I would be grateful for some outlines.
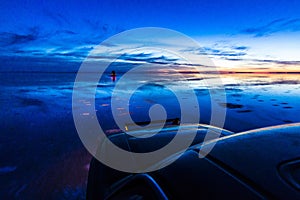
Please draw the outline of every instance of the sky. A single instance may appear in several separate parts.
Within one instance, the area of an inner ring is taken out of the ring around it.
[[[6,1],[2,0],[0,4],[0,71],[75,71],[87,55],[100,43],[114,35],[130,29],[146,27],[158,27],[171,29],[182,33],[198,42],[201,48],[191,48],[184,46],[182,51],[188,51],[196,56],[205,54],[211,58],[215,65],[224,70],[248,71],[254,70],[275,71],[300,71],[300,1],[294,0],[268,0],[264,1],[254,0],[247,0],[243,1],[237,0],[200,0],[196,1],[180,0],[167,0],[163,1],[155,0],[144,1],[138,0],[77,1],[18,1],[14,0]],[[140,52],[140,54],[127,54],[121,58],[125,61],[139,60],[142,54],[144,62],[152,62],[157,60],[171,63],[175,60],[162,55]],[[172,43],[181,44],[180,40],[173,39]],[[171,44],[162,43],[161,48]]]

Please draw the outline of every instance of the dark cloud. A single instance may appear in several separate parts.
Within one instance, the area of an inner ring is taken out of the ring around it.
[[[291,29],[296,31],[299,30],[300,26],[299,25],[300,19],[292,19],[288,20],[280,26],[285,27],[291,28]],[[289,26],[294,25],[296,24],[296,26],[292,27]]]
[[[9,32],[4,32],[0,33],[0,43],[2,47],[5,46],[20,44],[24,44],[38,39],[39,33],[38,28],[34,27],[35,28],[30,28],[26,34],[17,33]]]
[[[81,62],[88,54],[92,50],[94,46],[100,44],[104,38],[108,37],[103,29],[94,34],[92,30],[92,35],[86,34],[82,34],[83,29],[80,33],[69,29],[63,28],[56,30],[51,30],[43,29],[39,27],[34,27],[32,28],[28,28],[24,33],[18,32],[1,32],[0,35],[0,59],[4,57],[11,56],[12,58],[16,57],[24,57],[25,60],[32,59],[32,63],[28,64],[29,61],[26,61],[27,64],[32,66],[35,65],[39,65],[43,66],[46,64],[37,60],[39,59],[34,59],[34,57],[40,58],[44,57],[47,61],[51,56],[51,62],[55,62],[57,59],[57,64],[60,65],[63,58],[65,62],[67,58],[72,62]],[[16,59],[9,65],[15,65],[15,67],[19,67],[21,63],[17,63],[22,59]],[[105,42],[103,45],[111,47],[116,45]],[[114,29],[110,32],[113,34]]]
[[[300,61],[287,61],[273,60],[263,60],[260,62],[270,62],[278,64],[287,65],[300,65]]]
[[[235,61],[243,61],[259,63],[272,63],[282,65],[300,65],[300,61],[284,61],[280,60],[264,59],[250,59],[234,58],[225,58],[226,60]]]
[[[252,27],[241,30],[241,33],[246,34],[250,34],[255,36],[256,37],[260,37],[270,35],[270,34],[282,31],[299,31],[300,29],[300,19],[296,18],[297,19],[289,19],[281,18],[272,21],[264,25],[259,26],[255,27]]]
[[[242,46],[233,46],[232,48],[236,50],[248,50],[249,48],[250,47]]]

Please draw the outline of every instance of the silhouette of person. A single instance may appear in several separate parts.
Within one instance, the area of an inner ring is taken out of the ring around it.
[[[172,125],[180,125],[180,119],[179,118],[175,118],[172,122]]]
[[[113,70],[111,73],[111,78],[114,83],[116,79],[116,72]]]

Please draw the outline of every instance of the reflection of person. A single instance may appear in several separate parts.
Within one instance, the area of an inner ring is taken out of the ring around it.
[[[114,70],[111,72],[111,77],[112,81],[115,81],[116,79],[116,74]]]

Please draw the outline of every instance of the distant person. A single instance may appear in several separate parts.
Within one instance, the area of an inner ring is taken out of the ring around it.
[[[172,125],[180,125],[180,119],[179,118],[175,118],[174,120],[173,118]]]
[[[116,79],[116,72],[113,70],[111,73],[111,78],[114,83]]]

